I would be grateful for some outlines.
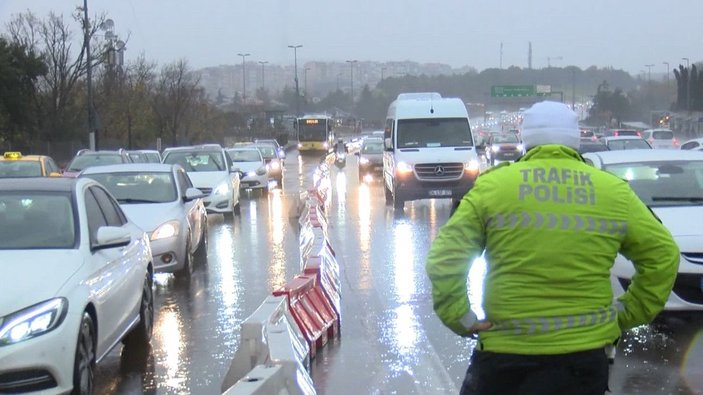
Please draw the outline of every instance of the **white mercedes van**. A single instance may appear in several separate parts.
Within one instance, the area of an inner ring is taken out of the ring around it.
[[[457,203],[472,187],[479,173],[479,162],[470,126],[468,113],[462,100],[455,98],[443,98],[439,93],[403,93],[389,106],[384,134],[384,152],[383,167],[386,203],[402,210],[406,201],[433,198],[448,198]]]

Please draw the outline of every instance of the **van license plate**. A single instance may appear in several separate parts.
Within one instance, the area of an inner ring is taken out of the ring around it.
[[[430,190],[429,192],[429,196],[436,197],[443,197],[450,196],[452,195],[452,191],[450,190]]]

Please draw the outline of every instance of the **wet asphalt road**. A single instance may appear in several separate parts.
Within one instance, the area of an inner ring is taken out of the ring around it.
[[[312,364],[312,376],[319,394],[457,394],[473,347],[473,341],[459,338],[443,327],[432,311],[429,283],[424,272],[424,262],[430,243],[450,214],[449,200],[426,200],[406,203],[404,212],[400,214],[385,206],[382,183],[360,184],[357,180],[356,157],[348,156],[347,166],[341,171],[333,167],[329,234],[341,268],[342,284],[342,336],[322,350]],[[227,222],[219,215],[209,216],[209,249],[207,262],[197,262],[191,281],[179,281],[169,276],[158,276],[155,291],[156,314],[152,349],[132,354],[118,346],[98,367],[96,394],[217,394],[239,342],[238,325],[254,311],[268,294],[300,271],[297,226],[288,217],[301,189],[310,187],[310,176],[320,159],[291,153],[286,161],[283,189],[263,196],[256,192],[242,194],[242,217]],[[619,345],[618,355],[610,377],[613,394],[703,394],[703,315],[684,315],[666,318],[626,335]],[[472,270],[471,284],[480,284],[481,265],[477,263]]]

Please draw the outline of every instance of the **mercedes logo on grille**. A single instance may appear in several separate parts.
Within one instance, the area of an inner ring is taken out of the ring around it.
[[[434,170],[435,175],[440,176],[444,175],[445,174],[445,170],[443,166],[436,166]]]

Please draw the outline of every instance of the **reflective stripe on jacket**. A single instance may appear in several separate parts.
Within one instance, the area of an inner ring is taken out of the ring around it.
[[[532,148],[519,162],[495,168],[483,174],[439,233],[429,252],[426,269],[431,280],[434,308],[443,323],[459,335],[467,335],[468,331],[460,321],[469,311],[466,280],[470,263],[483,253],[488,266],[484,287],[483,307],[494,328],[479,334],[482,349],[489,351],[524,354],[558,354],[597,348],[613,342],[623,330],[649,322],[662,309],[673,285],[680,259],[678,249],[669,232],[640,200],[625,181],[584,163],[576,151],[564,146],[545,145]],[[626,294],[621,299],[623,310],[614,308],[609,272],[618,252],[632,260],[637,272]]]

